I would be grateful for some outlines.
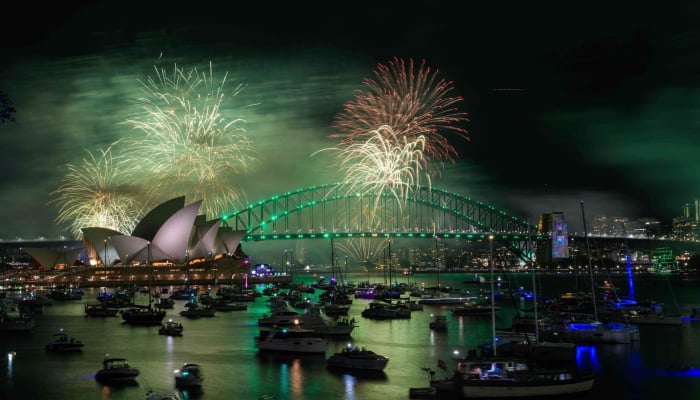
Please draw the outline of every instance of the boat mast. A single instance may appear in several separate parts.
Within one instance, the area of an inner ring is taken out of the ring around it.
[[[496,337],[496,324],[495,307],[494,284],[494,274],[493,251],[493,237],[492,233],[489,237],[489,261],[490,271],[491,301],[492,330],[492,352],[494,357],[497,356]]]
[[[588,267],[590,276],[591,286],[592,299],[593,305],[594,317],[597,322],[598,319],[597,308],[595,290],[595,286],[591,261],[591,256],[587,229],[584,209],[584,205],[583,201],[580,201],[581,210],[586,247],[587,255]]]
[[[391,239],[389,239],[388,246],[389,259],[388,262],[389,282],[389,291],[390,301],[393,297],[393,290],[392,285],[393,287],[392,280],[392,260],[391,243]]]
[[[438,294],[441,293],[440,274],[440,260],[439,253],[438,238],[436,234],[435,235],[435,256],[434,260],[435,266],[437,270],[437,284]]]
[[[531,226],[528,218],[528,248],[529,252],[528,257],[528,262],[530,269],[531,267],[532,279],[533,302],[534,310],[535,332],[535,337],[536,343],[539,343],[538,314],[537,296],[536,285],[536,280],[534,264],[532,257],[532,247]]]
[[[331,259],[332,263],[331,276],[331,282],[330,282],[332,293],[332,300],[335,305],[336,302],[336,290],[337,278],[335,277],[336,271],[336,264],[334,240],[332,236],[331,239]]]
[[[152,259],[151,250],[151,242],[149,241],[147,245],[148,246],[147,251],[147,262],[149,269],[148,295],[148,304],[149,310],[152,306],[152,300],[151,293],[152,287],[151,287],[153,279],[153,267],[151,257]]]
[[[629,253],[627,234],[626,227],[623,220],[622,225],[624,237],[625,251],[625,256],[627,268],[628,280],[629,293],[628,294],[631,299],[635,299],[634,288],[633,275],[631,263],[631,257]]]

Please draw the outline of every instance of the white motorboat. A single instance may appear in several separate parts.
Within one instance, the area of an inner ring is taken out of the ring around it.
[[[328,340],[312,329],[305,329],[297,326],[295,327],[274,327],[268,330],[261,330],[260,335],[255,338],[257,348],[262,351],[292,352],[295,353],[325,353],[328,342]]]
[[[180,389],[189,388],[196,388],[201,387],[204,377],[200,365],[193,363],[185,363],[181,368],[175,371],[175,386]]]
[[[389,359],[372,351],[362,348],[354,347],[350,344],[349,344],[341,350],[343,351],[332,354],[327,360],[327,365],[331,367],[373,371],[381,371],[387,366]]]

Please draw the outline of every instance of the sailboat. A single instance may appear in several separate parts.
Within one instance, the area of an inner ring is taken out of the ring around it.
[[[623,297],[618,296],[618,292],[614,285],[608,284],[605,288],[605,313],[603,317],[607,320],[625,322],[631,323],[635,325],[649,325],[680,326],[685,318],[682,314],[667,314],[664,310],[663,304],[651,300],[639,301],[635,298],[634,289],[634,283],[632,269],[625,226],[623,221],[622,227],[625,238],[625,254],[627,269],[628,295]]]
[[[494,398],[499,399],[552,397],[582,394],[591,391],[595,381],[595,374],[579,374],[562,366],[542,368],[535,364],[531,358],[507,357],[499,356],[496,341],[495,312],[492,312],[492,331],[493,345],[491,354],[482,354],[479,358],[473,352],[457,361],[453,377],[454,386],[461,398]],[[491,284],[493,289],[493,236],[490,240],[491,256],[489,260],[491,273]]]
[[[166,314],[166,310],[159,309],[154,307],[150,287],[148,293],[148,306],[134,304],[131,308],[127,309],[121,311],[121,316],[125,323],[132,325],[142,325],[146,326],[155,325],[161,325]],[[153,267],[151,259],[151,245],[149,241],[148,246],[148,263],[150,270],[150,281],[152,281]]]
[[[599,319],[596,301],[595,288],[588,235],[586,225],[584,207],[582,200],[580,203],[583,222],[584,233],[586,240],[586,247],[588,262],[588,269],[590,274],[593,315],[587,319],[582,319],[581,316],[565,319],[559,328],[554,328],[552,332],[559,336],[563,336],[576,343],[603,343],[626,344],[640,341],[640,335],[638,326],[624,322],[617,322],[611,321],[603,322]]]
[[[337,261],[335,253],[335,246],[332,237],[331,240],[331,276],[332,276],[329,289],[318,297],[323,300],[322,309],[325,314],[334,316],[347,315],[349,311],[352,301],[346,292],[344,280],[337,265]],[[340,283],[341,288],[338,287]]]
[[[531,234],[529,232],[528,237],[528,244],[529,252],[527,262],[532,274],[532,293],[534,317],[532,325],[534,329],[534,336],[527,331],[519,332],[515,331],[509,332],[498,332],[498,340],[503,343],[498,345],[500,353],[507,352],[512,355],[532,357],[536,361],[575,361],[577,354],[577,345],[571,341],[546,341],[541,339],[539,331],[539,321],[538,314],[536,274],[531,258],[532,252]]]

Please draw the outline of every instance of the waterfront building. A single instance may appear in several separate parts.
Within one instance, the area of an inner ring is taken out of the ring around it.
[[[220,219],[207,220],[206,216],[198,214],[202,201],[198,201],[185,206],[185,197],[181,196],[167,201],[157,206],[144,216],[130,235],[107,228],[97,227],[86,227],[82,229],[85,256],[90,266],[103,266],[155,264],[171,264],[176,265],[216,260],[233,254],[238,248],[246,231],[235,231],[229,227],[221,226]],[[44,269],[67,269],[84,249],[67,249],[64,245],[63,249],[46,247],[42,248],[24,248]]]

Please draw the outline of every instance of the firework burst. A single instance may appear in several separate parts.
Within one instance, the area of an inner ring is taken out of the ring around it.
[[[185,195],[192,199],[203,199],[202,209],[209,215],[218,215],[233,208],[237,201],[244,197],[243,192],[233,186],[235,178],[248,171],[255,159],[253,145],[247,137],[243,119],[239,117],[229,118],[223,107],[224,101],[237,96],[243,89],[244,85],[238,85],[228,94],[225,89],[228,73],[219,84],[215,84],[211,62],[208,73],[202,73],[195,68],[187,72],[175,65],[171,76],[163,69],[155,68],[156,74],[141,82],[145,96],[137,100],[139,112],[125,122],[144,134],[130,142],[134,154],[143,154],[137,162],[155,175],[151,182],[157,182],[149,193],[156,198],[162,193],[170,196],[174,194]]]
[[[357,94],[353,100],[345,104],[344,111],[336,116],[332,126],[334,131],[329,137],[341,139],[341,144],[350,144],[363,141],[372,135],[372,130],[379,126],[386,125],[392,128],[397,136],[406,138],[408,142],[414,142],[421,136],[425,138],[424,162],[436,161],[442,166],[445,161],[453,162],[458,153],[444,134],[449,133],[463,139],[469,140],[466,129],[461,126],[468,121],[467,114],[459,111],[456,105],[462,101],[461,97],[451,95],[454,90],[452,82],[439,78],[437,70],[431,70],[424,59],[419,66],[412,61],[395,58],[387,64],[379,64],[374,71],[374,79],[367,78],[362,81],[368,90]],[[432,167],[433,173],[440,174],[439,169]]]
[[[144,208],[139,198],[141,193],[140,188],[134,186],[134,171],[125,157],[113,155],[113,147],[119,142],[115,142],[106,149],[99,150],[100,154],[96,156],[91,151],[86,151],[88,155],[79,165],[66,164],[67,171],[60,186],[50,194],[58,197],[48,203],[55,203],[59,205],[59,212],[56,219],[56,223],[67,223],[74,237],[82,237],[81,228],[92,227],[99,227],[112,229],[127,234],[132,232]]]
[[[335,245],[340,251],[344,253],[354,261],[371,265],[378,261],[381,257],[385,248],[387,248],[390,241],[390,238],[349,238],[347,239],[337,241]]]
[[[430,175],[423,172],[425,139],[422,135],[417,137],[411,142],[407,136],[399,139],[390,126],[382,126],[372,131],[373,135],[363,142],[355,142],[344,146],[327,149],[338,153],[338,168],[342,178],[339,189],[347,194],[356,194],[375,198],[369,214],[374,216],[382,204],[382,199],[387,196],[395,199],[399,207],[404,205],[417,186],[421,184],[422,176],[430,186]]]

